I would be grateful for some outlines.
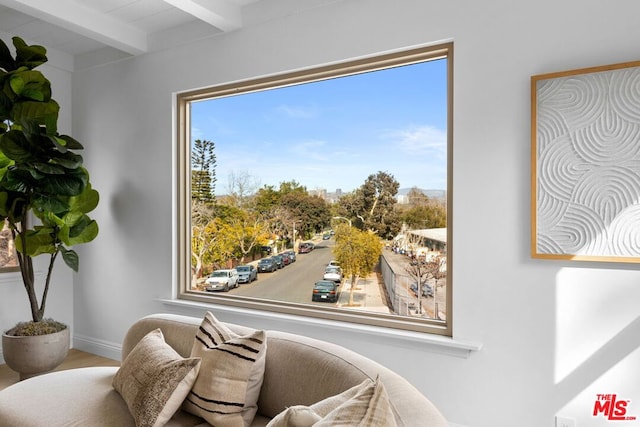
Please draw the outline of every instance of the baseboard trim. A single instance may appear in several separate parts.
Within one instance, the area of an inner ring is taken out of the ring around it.
[[[90,353],[111,359],[120,361],[122,348],[121,344],[111,342],[102,340],[98,340],[94,338],[78,334],[73,334],[73,348]]]

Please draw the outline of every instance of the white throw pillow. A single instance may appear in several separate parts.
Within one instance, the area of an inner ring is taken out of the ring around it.
[[[396,422],[383,384],[377,377],[375,381],[368,379],[338,395],[330,397],[308,407],[300,405],[290,407],[275,417],[268,423],[266,427],[338,427],[355,426],[378,427],[396,427]]]
[[[216,319],[211,313],[207,312],[196,334],[191,356],[202,358],[200,373],[191,391],[188,395],[183,405],[184,410],[200,417],[216,427],[237,426],[250,426],[257,411],[257,402],[264,375],[266,350],[266,339],[264,331],[256,331],[246,336],[239,336]]]

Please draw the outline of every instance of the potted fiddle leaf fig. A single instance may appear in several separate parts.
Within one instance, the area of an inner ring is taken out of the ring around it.
[[[51,82],[36,68],[47,61],[46,50],[43,46],[27,45],[20,37],[14,37],[15,58],[4,41],[0,40],[0,220],[9,230],[15,249],[22,281],[28,297],[31,319],[3,333],[3,356],[9,367],[21,373],[21,377],[27,377],[37,373],[21,367],[11,366],[44,351],[31,349],[21,338],[43,339],[62,343],[58,355],[45,356],[50,359],[63,357],[57,362],[37,362],[51,370],[65,358],[69,345],[69,332],[67,326],[44,317],[46,304],[55,261],[61,257],[72,270],[78,271],[79,262],[77,253],[70,247],[91,241],[98,235],[98,224],[86,214],[98,205],[99,193],[91,187],[88,171],[83,167],[83,158],[75,152],[84,147],[70,136],[59,134],[57,128],[59,105],[51,96]],[[37,284],[33,258],[41,255],[48,260],[43,284]],[[50,363],[57,363],[52,367],[48,367]],[[17,348],[18,354],[12,353]]]

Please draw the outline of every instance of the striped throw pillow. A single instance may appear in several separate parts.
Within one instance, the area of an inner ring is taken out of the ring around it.
[[[246,336],[238,336],[214,317],[211,313],[207,312],[197,332],[190,356],[202,358],[200,373],[191,391],[183,404],[183,409],[206,420],[209,424],[219,427],[245,427],[251,424],[257,411],[257,402],[264,375],[266,348],[266,339],[264,331],[256,331]]]

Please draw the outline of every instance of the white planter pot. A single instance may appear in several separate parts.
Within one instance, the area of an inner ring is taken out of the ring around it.
[[[68,352],[70,341],[70,332],[68,327],[60,332],[51,334],[36,336],[12,336],[3,334],[2,339],[2,346],[3,356],[7,365],[13,370],[20,374],[20,380],[25,379],[51,371],[61,364]]]

